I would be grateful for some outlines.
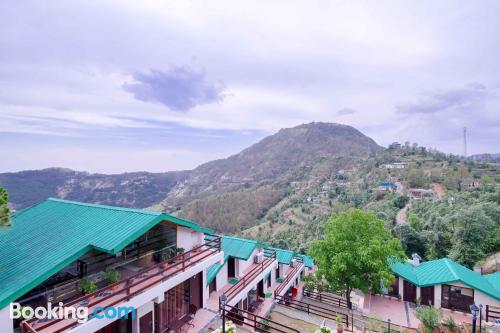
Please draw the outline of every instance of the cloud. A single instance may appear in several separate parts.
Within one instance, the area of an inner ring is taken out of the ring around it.
[[[126,83],[122,86],[126,91],[132,93],[136,99],[143,101],[163,104],[173,110],[184,112],[190,110],[196,106],[201,105],[221,102],[225,96],[223,93],[225,89],[225,85],[208,81],[204,72],[196,71],[186,67],[174,67],[165,71],[161,71],[153,69],[148,73],[135,73],[133,76],[136,83]]]
[[[438,91],[430,93],[426,93],[419,101],[405,104],[397,105],[396,108],[399,113],[416,114],[427,114],[453,110],[468,110],[477,109],[479,105],[483,105],[486,99],[495,94],[496,93],[490,91],[483,85],[479,83],[471,83],[462,88],[455,89],[444,91]]]
[[[351,108],[346,108],[348,107],[340,109],[336,113],[336,115],[341,116],[357,113],[355,112],[357,111]]]

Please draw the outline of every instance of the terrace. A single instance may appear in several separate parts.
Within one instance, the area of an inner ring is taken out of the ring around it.
[[[213,259],[210,261],[220,260],[221,255],[217,256],[221,251],[221,240],[219,236],[202,245],[168,260],[141,271],[118,282],[101,289],[93,293],[86,295],[64,305],[67,306],[85,306],[89,308],[89,313],[92,313],[95,308],[100,307],[104,308],[129,302],[137,296],[178,276],[185,272],[190,276],[197,270],[199,265],[208,260]],[[41,320],[30,320],[22,323],[22,328],[24,333],[58,333],[70,331],[79,324],[73,319],[47,319]],[[92,321],[91,317],[88,322]]]

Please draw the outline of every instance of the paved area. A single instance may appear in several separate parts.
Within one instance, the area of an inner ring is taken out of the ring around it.
[[[393,324],[414,328],[417,328],[419,321],[415,316],[413,310],[408,306],[407,302],[393,300],[376,295],[365,295],[365,308],[368,312],[369,315],[374,316],[378,319],[385,321],[390,318]]]

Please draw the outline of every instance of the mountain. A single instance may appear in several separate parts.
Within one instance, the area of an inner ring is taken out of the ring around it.
[[[301,183],[304,190],[321,177],[359,164],[360,160],[383,149],[371,139],[352,127],[344,125],[327,123],[310,123],[291,128],[283,129],[235,155],[203,164],[191,171],[156,173],[139,172],[113,175],[93,174],[56,168],[0,174],[0,186],[6,187],[10,193],[11,206],[15,209],[21,209],[51,196],[81,201],[141,208],[153,208],[171,212],[224,232],[236,232],[255,226],[261,219],[268,218],[269,211],[288,197],[296,184]]]

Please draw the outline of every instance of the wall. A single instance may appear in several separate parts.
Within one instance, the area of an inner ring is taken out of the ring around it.
[[[1,332],[4,333],[12,333],[14,332],[13,327],[13,321],[10,317],[10,305],[0,310],[0,324]]]
[[[224,287],[228,282],[228,265],[226,262],[217,274],[216,278],[216,290],[218,291]]]
[[[186,252],[190,250],[194,247],[203,244],[203,233],[197,232],[189,228],[178,226],[177,229],[177,248],[183,248]]]
[[[261,249],[260,247],[256,247],[254,251],[252,253],[248,260],[236,260],[237,262],[236,266],[237,271],[237,275],[240,277],[244,275],[244,271],[251,265],[253,264],[255,255],[262,250]]]

